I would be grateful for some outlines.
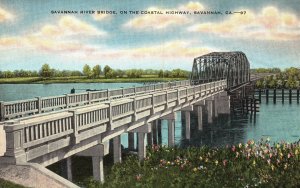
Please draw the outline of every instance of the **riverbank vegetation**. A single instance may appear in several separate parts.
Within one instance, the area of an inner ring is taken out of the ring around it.
[[[257,69],[253,72],[256,73],[276,73],[276,75],[268,77],[265,77],[264,79],[256,81],[256,87],[260,89],[267,88],[275,88],[296,89],[300,87],[300,70],[299,68],[291,67],[292,68],[288,68],[282,71],[279,69],[273,68],[275,69]]]
[[[85,186],[90,187],[300,187],[300,146],[299,142],[291,144],[283,142],[272,145],[269,141],[262,141],[257,143],[251,140],[245,144],[241,144],[219,148],[210,148],[205,146],[198,148],[193,147],[185,149],[154,146],[148,149],[147,156],[143,162],[139,162],[136,156],[130,156],[121,163],[114,165],[109,173],[105,178],[105,183],[101,184],[91,179],[85,182]]]
[[[39,71],[16,70],[14,71],[0,71],[0,83],[64,83],[79,82],[83,83],[98,82],[152,82],[162,81],[181,80],[188,79],[190,73],[187,71],[179,69],[175,69],[170,71],[168,70],[162,71],[164,70],[142,69],[129,69],[127,70],[113,69],[107,65],[102,69],[100,65],[95,65],[93,68],[88,65],[84,65],[82,71],[59,70],[51,68],[48,64],[44,64]]]

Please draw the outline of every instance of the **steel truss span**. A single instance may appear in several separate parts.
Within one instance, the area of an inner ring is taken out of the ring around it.
[[[246,56],[243,52],[238,51],[236,52],[214,52],[198,57],[194,59],[191,77],[191,84],[193,85],[210,82],[220,80],[227,79],[227,89],[231,90],[230,89],[248,82],[250,81],[250,65],[248,60]]]

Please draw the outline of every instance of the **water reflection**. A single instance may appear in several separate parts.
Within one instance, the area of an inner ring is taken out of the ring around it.
[[[245,143],[251,139],[258,141],[263,138],[264,139],[270,138],[271,142],[278,142],[282,140],[289,142],[294,142],[300,140],[300,128],[299,124],[300,120],[300,115],[299,104],[295,103],[289,104],[285,104],[279,103],[275,104],[271,103],[267,104],[263,101],[260,107],[260,111],[255,118],[249,114],[247,115],[230,115],[220,114],[217,119],[216,117],[212,124],[208,124],[206,114],[203,115],[203,130],[198,130],[198,120],[195,113],[191,113],[191,134],[189,140],[185,138],[185,124],[184,113],[177,112],[175,123],[175,144],[181,147],[196,146],[209,145],[207,146],[217,147],[241,143]],[[168,140],[168,127],[166,119],[161,121],[162,133],[162,144],[167,146]],[[125,148],[128,144],[127,138],[127,134],[122,134],[122,143]]]

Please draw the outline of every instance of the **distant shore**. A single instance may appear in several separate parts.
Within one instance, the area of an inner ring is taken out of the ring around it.
[[[102,78],[96,78],[76,77],[54,77],[50,78],[32,77],[20,77],[16,78],[0,78],[0,84],[41,84],[62,83],[127,83],[136,82],[143,83],[160,82],[164,82],[181,80],[185,80],[188,78],[167,78],[151,77],[131,78],[114,78],[110,79]]]

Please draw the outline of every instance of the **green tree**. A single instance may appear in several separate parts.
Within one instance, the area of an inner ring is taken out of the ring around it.
[[[101,69],[100,65],[95,65],[93,68],[92,73],[94,78],[98,78],[99,77],[101,73]]]
[[[40,76],[43,77],[51,77],[52,76],[52,72],[50,67],[49,64],[43,64],[41,69],[40,72]]]
[[[89,65],[85,64],[83,68],[83,75],[88,77],[89,78],[92,74],[91,69]]]
[[[164,74],[163,70],[159,70],[158,75],[159,78],[161,78],[165,75]]]
[[[108,77],[112,76],[113,70],[112,72],[112,68],[107,65],[106,65],[103,70],[105,78],[110,78]]]
[[[115,78],[116,76],[115,71],[113,69],[109,69],[107,73],[106,71],[105,78]]]
[[[126,73],[122,70],[119,69],[115,70],[115,75],[119,78],[123,78],[125,74]]]

